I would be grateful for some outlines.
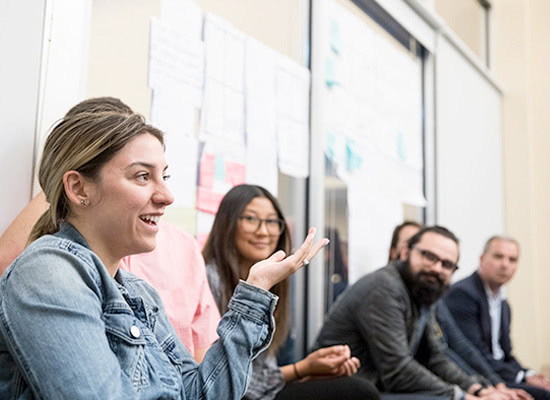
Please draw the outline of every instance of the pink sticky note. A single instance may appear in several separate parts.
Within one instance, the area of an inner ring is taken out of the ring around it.
[[[212,188],[214,183],[215,163],[215,158],[214,154],[209,153],[205,153],[200,163],[200,186],[207,188]]]
[[[246,166],[243,164],[232,162],[225,162],[225,181],[233,186],[245,183],[246,179]]]
[[[199,187],[197,194],[197,208],[198,210],[213,214],[217,213],[220,204],[225,194],[217,193],[204,187]]]

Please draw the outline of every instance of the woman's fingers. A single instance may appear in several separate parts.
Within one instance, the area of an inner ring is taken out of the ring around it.
[[[307,254],[307,260],[311,261],[317,254],[318,252],[329,244],[329,239],[325,238],[324,238],[320,240],[314,245],[312,247]]]
[[[292,258],[292,262],[298,267],[301,267],[303,264],[304,259],[305,259],[313,245],[314,235],[315,237],[316,229],[314,228],[310,228],[307,235],[305,240],[295,253],[288,258]]]
[[[348,345],[344,345],[343,352],[347,359],[349,359],[351,356],[351,350],[349,346]]]
[[[308,234],[306,238],[298,250],[292,255],[288,258],[295,266],[296,270],[308,263],[314,258],[317,253],[329,243],[329,240],[326,238],[320,239],[317,243],[313,244],[314,240],[314,237],[316,233],[316,229],[312,227],[309,229]]]
[[[285,258],[285,254],[282,250],[277,252],[267,259],[256,263],[250,270],[247,282],[251,284],[262,288],[268,290],[274,285],[290,276],[300,268],[309,262],[319,251],[322,248],[328,244],[328,239],[322,239],[314,245],[313,242],[316,229],[311,227],[306,238],[298,250],[292,255]]]
[[[318,355],[321,357],[325,357],[331,355],[337,355],[341,354],[344,350],[344,346],[342,345],[332,345],[334,346],[325,347],[317,350],[313,353]]]
[[[270,256],[267,260],[278,262],[282,261],[286,257],[286,253],[282,250],[279,250]]]

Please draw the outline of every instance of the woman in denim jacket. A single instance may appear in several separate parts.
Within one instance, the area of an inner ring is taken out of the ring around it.
[[[165,314],[159,296],[153,288],[131,274],[117,269],[121,258],[128,255],[151,251],[154,247],[158,221],[173,198],[165,183],[166,175],[163,134],[136,115],[126,115],[114,112],[84,113],[63,119],[53,130],[46,142],[39,173],[39,180],[50,207],[33,228],[28,247],[5,272],[0,281],[0,399],[240,399],[245,392],[253,358],[269,346],[274,330],[273,313],[278,297],[268,292],[269,288],[302,266],[306,258],[310,259],[328,242],[324,239],[313,245],[313,229],[296,253],[286,258],[282,251],[256,264],[246,282],[240,282],[218,327],[219,340],[211,348],[199,366],[177,337]]]

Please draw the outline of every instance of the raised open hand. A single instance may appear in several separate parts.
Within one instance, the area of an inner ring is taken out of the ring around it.
[[[308,264],[319,251],[329,243],[328,239],[324,238],[313,244],[316,229],[311,227],[305,240],[298,250],[293,254],[285,258],[286,254],[282,250],[275,253],[270,257],[255,264],[251,268],[247,279],[247,283],[268,290],[276,284],[291,275],[304,265]]]

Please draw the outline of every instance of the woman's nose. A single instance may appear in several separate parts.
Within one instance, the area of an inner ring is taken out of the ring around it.
[[[158,187],[153,196],[153,201],[158,204],[162,204],[166,206],[171,205],[174,201],[174,197],[172,193],[164,181],[158,185]]]

